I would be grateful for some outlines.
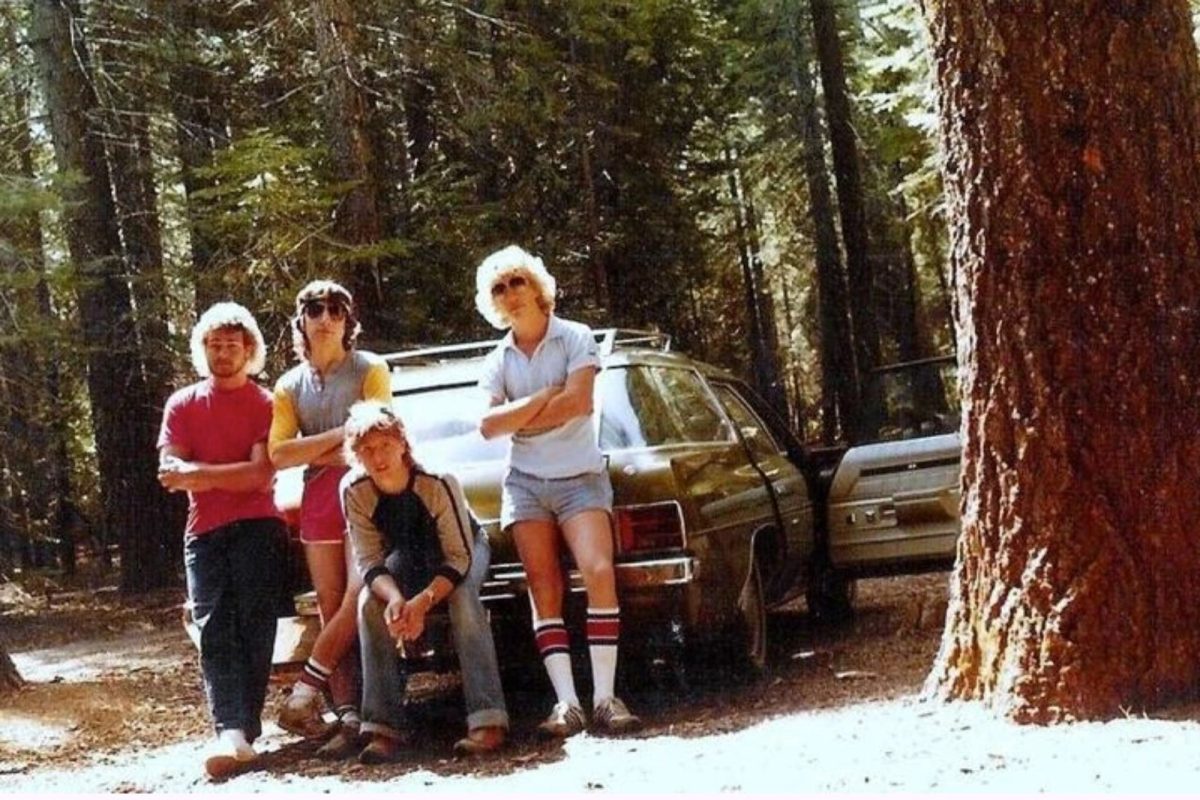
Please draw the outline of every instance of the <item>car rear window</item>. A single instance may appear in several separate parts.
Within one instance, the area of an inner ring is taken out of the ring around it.
[[[601,410],[600,447],[605,451],[683,443],[729,442],[733,440],[733,432],[718,408],[715,400],[697,373],[689,369],[652,366],[633,366],[606,370],[599,377],[597,384],[597,402]]]
[[[442,470],[456,464],[501,460],[507,456],[508,436],[485,440],[478,431],[479,422],[489,405],[489,399],[474,383],[463,385],[437,388],[393,396],[393,407],[404,423],[416,458],[428,468]]]
[[[701,377],[691,369],[650,366],[605,368],[597,377],[594,398],[600,412],[599,441],[601,449],[607,451],[684,443],[732,442],[734,434]],[[455,465],[501,460],[507,455],[508,437],[484,440],[477,427],[490,401],[474,383],[402,393],[393,397],[393,406],[404,423],[416,458],[430,469],[446,470]]]

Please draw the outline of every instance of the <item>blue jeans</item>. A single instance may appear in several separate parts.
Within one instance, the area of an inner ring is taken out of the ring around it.
[[[479,594],[490,564],[490,550],[485,533],[477,530],[471,568],[466,577],[448,597],[448,607],[453,638],[461,670],[468,729],[490,726],[508,727],[508,718],[499,673],[491,628]],[[398,656],[395,641],[388,631],[383,616],[385,604],[365,586],[359,597],[359,628],[364,682],[362,716],[362,731],[401,739],[408,726],[404,706],[408,665]]]
[[[200,629],[200,657],[206,695],[216,730],[241,729],[251,742],[261,734],[261,716],[271,668],[280,598],[284,588],[284,574],[286,531],[281,519],[261,518],[234,522],[198,536],[186,537],[184,552],[188,594],[192,607],[192,617]]]

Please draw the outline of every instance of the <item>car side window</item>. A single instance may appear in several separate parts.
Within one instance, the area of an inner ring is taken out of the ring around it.
[[[782,451],[780,444],[774,439],[766,425],[762,422],[745,401],[733,388],[726,384],[714,383],[713,387],[733,422],[737,426],[755,461],[761,461],[767,458],[778,456]]]
[[[732,432],[696,372],[687,369],[645,366],[632,366],[621,368],[610,368],[601,373],[597,391],[601,409],[600,430],[600,447],[609,450],[691,442],[733,442]]]

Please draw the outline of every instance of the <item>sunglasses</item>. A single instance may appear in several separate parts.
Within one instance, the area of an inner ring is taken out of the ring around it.
[[[527,286],[529,282],[524,276],[518,275],[510,277],[507,281],[501,280],[492,285],[491,292],[492,297],[498,297],[504,294],[508,290],[516,290]]]
[[[323,314],[328,313],[329,317],[332,321],[339,321],[345,318],[347,313],[347,309],[345,305],[339,302],[333,301],[323,301],[318,300],[306,302],[303,307],[304,313],[310,320],[318,320]]]

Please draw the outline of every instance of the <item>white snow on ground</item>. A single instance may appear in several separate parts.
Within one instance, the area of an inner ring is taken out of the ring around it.
[[[0,792],[127,791],[239,793],[297,791],[307,793],[380,792],[497,793],[503,796],[556,793],[610,792],[625,795],[734,792],[755,793],[891,792],[1110,793],[1132,794],[1195,793],[1200,786],[1200,725],[1193,722],[1135,719],[1048,727],[1018,726],[994,718],[978,706],[925,703],[909,699],[780,717],[734,733],[685,739],[667,734],[644,739],[609,740],[583,735],[566,742],[563,760],[521,767],[500,776],[440,775],[423,769],[386,782],[374,782],[370,769],[348,764],[346,772],[335,777],[303,777],[265,771],[252,772],[216,786],[197,778],[199,740],[146,752],[134,763],[120,765],[102,760],[72,770],[0,777]],[[267,747],[278,746],[282,736],[270,735]]]

